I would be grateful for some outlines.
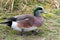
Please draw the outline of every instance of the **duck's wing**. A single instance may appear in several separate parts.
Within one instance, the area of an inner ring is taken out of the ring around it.
[[[25,20],[35,17],[31,15],[17,15],[19,16],[15,16],[13,17],[18,19],[16,20]]]
[[[6,20],[10,20],[13,21],[24,20],[29,20],[33,19],[34,16],[30,15],[16,15],[18,16],[11,17]]]
[[[34,16],[29,16],[31,15],[28,16],[27,14],[24,18],[23,16],[19,17],[18,23],[20,24],[18,25],[21,29],[21,27],[26,28],[32,27],[34,23]]]

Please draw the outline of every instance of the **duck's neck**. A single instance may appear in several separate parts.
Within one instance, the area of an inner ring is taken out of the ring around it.
[[[43,14],[39,13],[36,12],[35,11],[34,16],[38,17],[42,15]]]
[[[34,10],[34,16],[38,17],[42,15],[41,10]]]

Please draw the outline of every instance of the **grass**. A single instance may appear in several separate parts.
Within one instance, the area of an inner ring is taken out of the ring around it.
[[[30,0],[28,2],[23,0],[21,0],[19,1],[19,0],[15,0],[15,2],[14,2],[15,4],[14,3],[13,10],[14,10],[14,13],[8,13],[8,12],[10,12],[11,7],[10,6],[11,4],[10,4],[11,2],[9,2],[6,6],[7,9],[7,11],[4,11],[4,5],[5,5],[5,2],[2,2],[3,4],[2,7],[0,7],[0,8],[2,8],[0,9],[1,11],[0,12],[3,12],[3,13],[0,13],[0,22],[4,21],[6,18],[12,17],[12,16],[15,16],[15,15],[20,15],[20,13],[25,13],[26,14],[26,13],[32,13],[33,11],[32,11],[36,6],[40,6],[40,5],[44,7],[48,12],[52,12],[47,14],[43,16],[45,17],[45,21],[44,24],[42,25],[42,27],[39,28],[41,31],[39,35],[29,35],[29,36],[21,36],[19,35],[20,32],[17,31],[16,30],[14,30],[5,25],[0,25],[0,40],[60,40],[60,9],[59,10],[52,10],[52,8],[51,8],[50,4],[47,3],[47,2],[41,3],[36,0],[33,1],[33,0]],[[18,12],[18,11],[15,11],[15,10],[21,10]],[[4,13],[7,13],[7,14],[4,14]],[[23,4],[25,4],[23,5]],[[5,0],[6,1],[6,0]],[[1,5],[1,4],[0,4]],[[10,9],[9,8],[10,8]],[[2,10],[1,9],[2,9]]]
[[[0,25],[0,40],[60,40],[60,18],[59,18],[60,17],[57,13],[50,14],[49,13],[45,15],[45,21],[44,24],[42,25],[42,27],[39,28],[41,31],[39,35],[29,35],[29,36],[21,36],[19,35],[19,32],[8,27],[8,26],[5,25]],[[4,14],[2,13],[0,14],[0,23],[1,21],[5,20],[4,17],[7,18],[11,17],[11,16],[19,15],[19,14],[15,14],[14,13],[13,14],[11,13],[11,14]],[[5,15],[3,16],[3,15]],[[6,15],[8,15],[6,16]],[[48,16],[49,15],[49,16]],[[8,16],[8,17],[7,17]]]

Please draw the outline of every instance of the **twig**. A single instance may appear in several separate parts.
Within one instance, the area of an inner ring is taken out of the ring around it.
[[[4,6],[5,7],[8,3],[10,0],[8,0]]]
[[[4,0],[2,0],[1,2],[1,6],[2,8],[2,4]]]
[[[14,0],[12,0],[11,11],[12,13],[13,10]]]

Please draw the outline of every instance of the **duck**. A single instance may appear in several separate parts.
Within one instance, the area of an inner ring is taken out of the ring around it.
[[[42,14],[45,13],[44,8],[39,6],[40,7],[36,7],[33,13],[33,15],[28,14],[24,14],[11,17],[6,19],[5,21],[1,22],[0,23],[1,24],[5,24],[11,28],[18,31],[22,32],[26,32],[33,31],[35,33],[37,33],[36,29],[40,27],[41,27],[44,22],[44,16],[43,18]]]

